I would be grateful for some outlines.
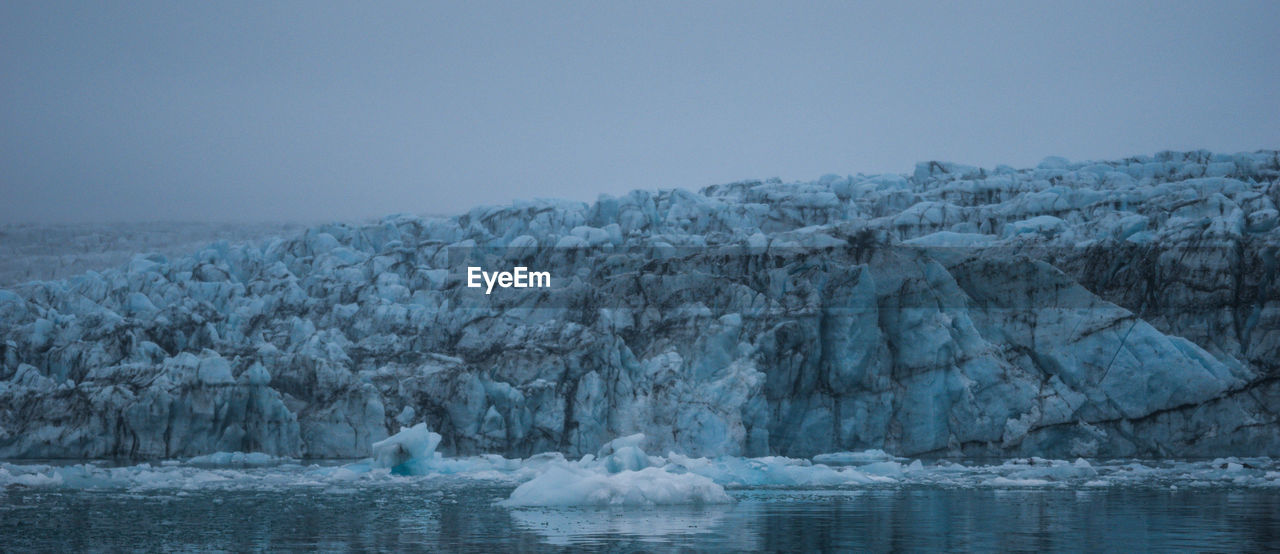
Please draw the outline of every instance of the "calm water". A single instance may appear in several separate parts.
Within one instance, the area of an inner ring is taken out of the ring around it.
[[[1211,488],[1172,490],[1149,488],[1113,488],[1097,490],[900,487],[826,490],[735,490],[736,504],[711,507],[604,509],[511,509],[494,506],[494,501],[506,497],[514,485],[420,485],[394,488],[286,489],[267,491],[166,491],[142,492],[13,488],[0,492],[0,550],[229,550],[358,549],[508,551],[562,550],[567,546],[593,550],[729,549],[734,550],[969,550],[1256,551],[1280,548],[1280,492],[1254,489]]]

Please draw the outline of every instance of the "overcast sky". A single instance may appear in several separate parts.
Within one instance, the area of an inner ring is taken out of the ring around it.
[[[0,222],[218,220],[354,220],[396,212],[453,214],[478,204],[536,197],[593,198],[636,188],[696,187],[748,178],[812,179],[826,173],[909,172],[917,161],[936,159],[983,165],[1031,166],[1047,155],[1099,160],[1171,149],[1251,150],[1280,147],[1280,2],[854,2],[474,2],[306,2],[1,2],[0,7]]]

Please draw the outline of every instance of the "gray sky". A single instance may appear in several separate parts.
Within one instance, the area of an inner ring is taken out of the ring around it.
[[[593,198],[636,188],[698,187],[747,178],[813,179],[825,173],[909,172],[916,161],[937,159],[984,165],[1032,166],[1048,154],[1091,160],[1198,147],[1230,153],[1280,146],[1280,2],[1163,2],[756,3],[752,2],[403,2],[0,2],[0,222],[356,219],[396,212],[453,213],[481,204],[536,197]]]

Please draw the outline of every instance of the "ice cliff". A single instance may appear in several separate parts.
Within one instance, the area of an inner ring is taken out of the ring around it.
[[[612,439],[643,432],[645,449],[691,456],[801,456],[875,448],[901,456],[1280,456],[1280,302],[1277,275],[1280,152],[1246,154],[1168,153],[1109,162],[1074,163],[1051,157],[1034,169],[984,169],[939,162],[921,163],[911,175],[827,176],[810,183],[753,182],[602,197],[595,203],[539,201],[476,209],[452,218],[389,217],[372,225],[324,225],[265,245],[216,243],[190,257],[138,256],[122,268],[0,290],[0,458],[170,458],[238,451],[293,457],[363,457],[398,428],[422,422],[439,434],[430,447],[449,454],[595,453]],[[468,264],[498,270],[520,265],[552,274],[551,289],[476,290],[463,283]],[[383,444],[378,459],[412,458]]]

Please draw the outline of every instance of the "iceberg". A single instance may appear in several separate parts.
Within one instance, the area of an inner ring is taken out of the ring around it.
[[[573,468],[569,466],[557,466],[519,486],[501,504],[505,506],[612,506],[616,505],[631,506],[685,504],[711,504],[732,502],[723,487],[700,475],[689,473],[680,474],[653,467],[612,473]]]
[[[420,423],[411,427],[404,428],[394,435],[371,445],[374,467],[389,468],[394,473],[408,473],[434,461],[438,456],[436,449],[441,440],[441,436],[428,430],[425,423]],[[412,462],[416,464],[414,468],[407,467],[406,464]]]

